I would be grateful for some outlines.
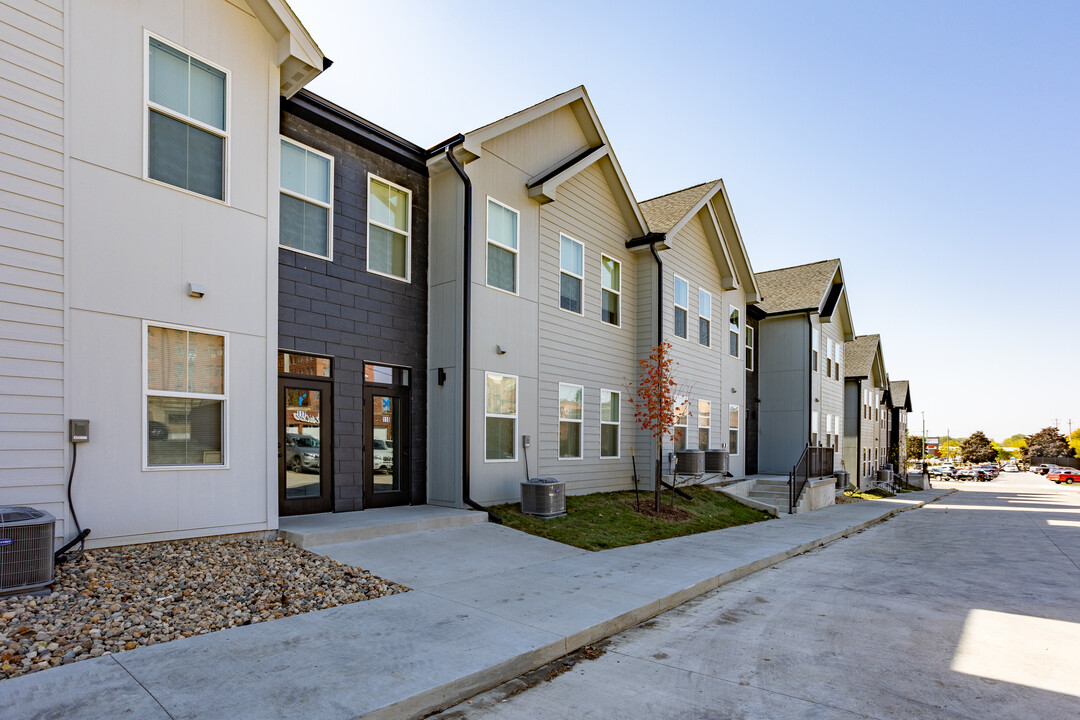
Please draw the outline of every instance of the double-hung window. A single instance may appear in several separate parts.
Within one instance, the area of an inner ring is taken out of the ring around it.
[[[678,396],[675,398],[674,425],[675,429],[674,444],[674,449],[678,451],[687,449],[687,430],[689,410],[689,399],[684,396]]]
[[[565,235],[560,235],[560,307],[564,310],[583,315],[582,293],[583,279],[583,244]]]
[[[487,286],[517,294],[517,264],[519,215],[517,211],[488,197],[487,212]]]
[[[174,326],[145,324],[144,369],[145,373],[146,449],[144,468],[187,466],[224,466],[226,462],[226,409],[228,390],[226,370],[228,339],[226,335]]]
[[[618,326],[621,322],[620,315],[621,281],[621,263],[602,254],[601,259],[601,318],[603,322]]]
[[[688,286],[687,281],[676,275],[674,277],[674,334],[680,338],[687,339],[687,319],[688,297]]]
[[[710,332],[711,316],[711,294],[699,287],[699,344],[708,347],[711,342]]]
[[[740,338],[741,326],[739,309],[733,306],[729,306],[729,354],[734,357],[738,357],[740,350]]]
[[[833,342],[831,338],[826,338],[826,369],[825,376],[831,379],[833,374],[833,355],[834,351],[833,346]]]
[[[297,251],[332,260],[332,194],[333,160],[330,156],[301,145],[291,140],[281,139],[280,184],[279,244]]]
[[[582,420],[583,386],[559,383],[559,459],[582,459]]]
[[[812,331],[812,359],[811,361],[812,365],[811,369],[814,373],[818,371],[819,363],[820,334],[818,329],[814,328]]]
[[[811,411],[810,434],[810,444],[815,447],[818,444],[819,428],[819,411]]]
[[[485,461],[516,461],[517,396],[518,384],[518,376],[487,372],[485,376]]]
[[[739,455],[740,407],[735,404],[729,404],[729,452],[731,456]]]
[[[151,179],[222,201],[226,201],[226,146],[229,135],[227,108],[227,72],[174,47],[148,34],[146,176]]]
[[[600,457],[613,458],[620,458],[620,408],[621,392],[600,389]]]
[[[711,402],[704,400],[698,400],[698,450],[708,450],[710,443],[711,417]]]
[[[841,365],[843,361],[843,344],[837,343],[835,350],[836,357],[835,368],[835,376],[837,380],[841,380]]]
[[[369,174],[367,268],[370,272],[409,282],[411,275],[411,191],[375,176]]]
[[[754,371],[754,328],[748,325],[745,329],[745,346],[746,354],[745,358],[747,371]]]

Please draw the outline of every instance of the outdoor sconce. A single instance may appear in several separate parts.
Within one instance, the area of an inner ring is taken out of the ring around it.
[[[204,285],[200,283],[193,283],[189,282],[187,286],[187,293],[189,297],[196,298],[201,298],[206,294],[206,289]]]

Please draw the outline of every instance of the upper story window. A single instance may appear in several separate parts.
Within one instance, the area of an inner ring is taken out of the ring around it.
[[[685,339],[687,338],[688,283],[685,280],[676,275],[674,277],[674,334],[679,337]]]
[[[699,288],[699,344],[705,346],[709,346],[711,342],[710,332],[711,316],[711,294],[704,290]]]
[[[841,365],[843,361],[843,346],[841,343],[837,343],[835,350],[835,376],[837,380],[841,380]]]
[[[329,156],[286,139],[281,139],[280,177],[280,213],[279,244],[297,251],[332,260],[332,193],[333,159]]]
[[[228,384],[226,375],[227,335],[178,327],[145,324],[144,377],[146,424],[144,467],[148,469],[163,467],[192,466],[200,467],[225,465]]]
[[[729,354],[734,357],[738,357],[740,350],[740,334],[741,330],[740,315],[739,309],[733,306],[729,306]]]
[[[746,353],[745,357],[746,363],[746,371],[754,371],[754,328],[748,325],[745,330],[745,345]]]
[[[603,322],[617,326],[621,324],[620,310],[621,288],[621,263],[602,254],[601,259],[601,318]]]
[[[226,146],[228,138],[227,93],[228,73],[148,34],[147,123],[146,173],[148,178],[221,201],[226,201]]]
[[[369,174],[367,267],[370,272],[409,282],[411,270],[411,194],[409,190]]]
[[[833,372],[833,360],[834,348],[832,338],[826,338],[826,377],[832,378]]]
[[[517,211],[488,197],[487,210],[487,286],[517,294],[517,266],[519,215]]]
[[[582,299],[583,271],[583,244],[564,235],[560,235],[560,308],[578,314],[583,314]]]
[[[812,347],[811,369],[814,373],[818,371],[819,363],[820,334],[818,329],[814,328],[812,331],[812,339],[811,343]]]

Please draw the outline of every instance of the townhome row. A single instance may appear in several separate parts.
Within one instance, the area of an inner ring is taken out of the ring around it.
[[[856,336],[839,260],[755,274],[723,181],[717,180],[638,203],[585,89],[579,87],[426,150],[302,88],[331,64],[283,1],[188,0],[152,8],[45,3],[0,29],[9,67],[0,122],[4,142],[0,218],[0,505],[33,505],[56,515],[58,542],[77,534],[70,497],[92,546],[274,529],[280,516],[418,504],[478,507],[518,500],[520,482],[530,476],[557,476],[573,494],[626,488],[677,449],[727,451],[733,477],[787,473],[807,444],[834,448],[837,468],[869,480],[901,442],[910,405],[907,383],[888,383],[878,336]],[[635,421],[631,397],[640,361],[661,341],[670,341],[681,386],[680,438],[664,447],[661,459]],[[89,441],[74,442],[70,419],[89,419]],[[103,61],[115,70],[105,85],[88,76]]]

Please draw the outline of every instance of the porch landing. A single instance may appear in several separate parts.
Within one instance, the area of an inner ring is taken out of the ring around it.
[[[417,505],[370,509],[361,511],[338,513],[323,513],[279,518],[279,531],[283,537],[301,548],[360,540],[365,540],[419,531],[458,527],[487,522],[487,513],[428,505]]]

